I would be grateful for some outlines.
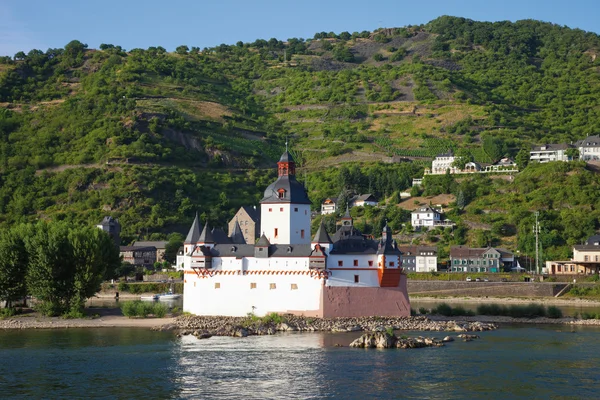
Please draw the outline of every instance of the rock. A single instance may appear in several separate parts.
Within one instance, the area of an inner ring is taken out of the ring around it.
[[[236,337],[247,337],[248,335],[248,330],[244,328],[238,328],[233,331],[231,336]]]
[[[442,341],[443,342],[453,342],[454,340],[454,338],[450,336],[447,336],[443,338]]]
[[[345,328],[347,332],[350,332],[360,331],[363,329],[360,326],[356,325]]]
[[[198,339],[207,339],[213,336],[209,333],[203,333],[199,335],[198,334]]]

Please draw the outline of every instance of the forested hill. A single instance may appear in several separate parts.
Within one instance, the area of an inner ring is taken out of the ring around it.
[[[160,47],[127,50],[105,43],[96,51],[75,40],[61,49],[35,50],[0,59],[0,222],[5,225],[42,218],[96,224],[106,213],[121,218],[125,236],[184,229],[197,210],[214,223],[222,225],[238,206],[259,201],[263,188],[275,177],[272,168],[289,136],[302,179],[310,190],[315,209],[325,196],[336,196],[343,190],[371,192],[383,198],[408,188],[435,154],[452,149],[485,164],[540,142],[571,142],[597,132],[600,120],[600,38],[596,34],[536,21],[485,23],[445,16],[424,25],[364,32],[318,33],[312,39],[259,40],[204,49],[182,45],[172,54]],[[393,156],[410,161],[390,164]],[[398,227],[406,218],[405,214],[394,219]],[[339,177],[335,166],[344,165]]]

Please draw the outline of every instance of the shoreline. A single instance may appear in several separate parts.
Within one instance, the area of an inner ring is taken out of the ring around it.
[[[596,306],[600,307],[600,300],[579,298],[531,297],[532,298],[510,297],[481,297],[459,296],[416,296],[410,297],[409,293],[409,300],[412,302],[435,302],[458,303],[504,303],[519,304],[538,303],[546,305],[577,306]]]

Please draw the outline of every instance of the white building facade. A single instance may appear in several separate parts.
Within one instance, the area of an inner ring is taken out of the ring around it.
[[[390,229],[386,226],[379,241],[368,239],[353,227],[352,220],[348,214],[332,240],[322,223],[312,241],[308,236],[310,232],[310,202],[304,188],[295,178],[295,163],[287,150],[278,162],[279,178],[266,189],[261,204],[261,229],[263,234],[255,244],[247,244],[238,226],[229,238],[206,226],[201,232],[197,215],[185,240],[183,253],[178,256],[178,264],[184,265],[184,311],[199,315],[245,316],[249,313],[263,316],[273,312],[322,317],[361,316],[377,315],[386,316],[410,316],[410,306],[406,289],[406,277],[403,272],[401,254],[392,238]]]
[[[530,161],[534,162],[538,162],[542,163],[554,161],[562,161],[566,162],[571,160],[570,159],[566,152],[571,146],[567,144],[545,144],[543,145],[534,147],[530,152]]]

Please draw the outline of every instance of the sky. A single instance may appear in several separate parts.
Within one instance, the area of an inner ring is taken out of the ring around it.
[[[70,41],[76,39],[88,44],[89,48],[98,48],[101,43],[119,45],[126,49],[161,46],[171,51],[181,44],[203,48],[222,44],[234,44],[238,41],[251,42],[259,38],[267,40],[274,37],[282,41],[293,37],[312,38],[315,32],[370,31],[382,27],[397,27],[422,24],[443,15],[459,16],[479,21],[491,21],[535,19],[600,33],[600,0],[360,0],[171,0],[167,1],[149,0],[0,0],[0,55],[12,56],[19,51],[62,47]]]

